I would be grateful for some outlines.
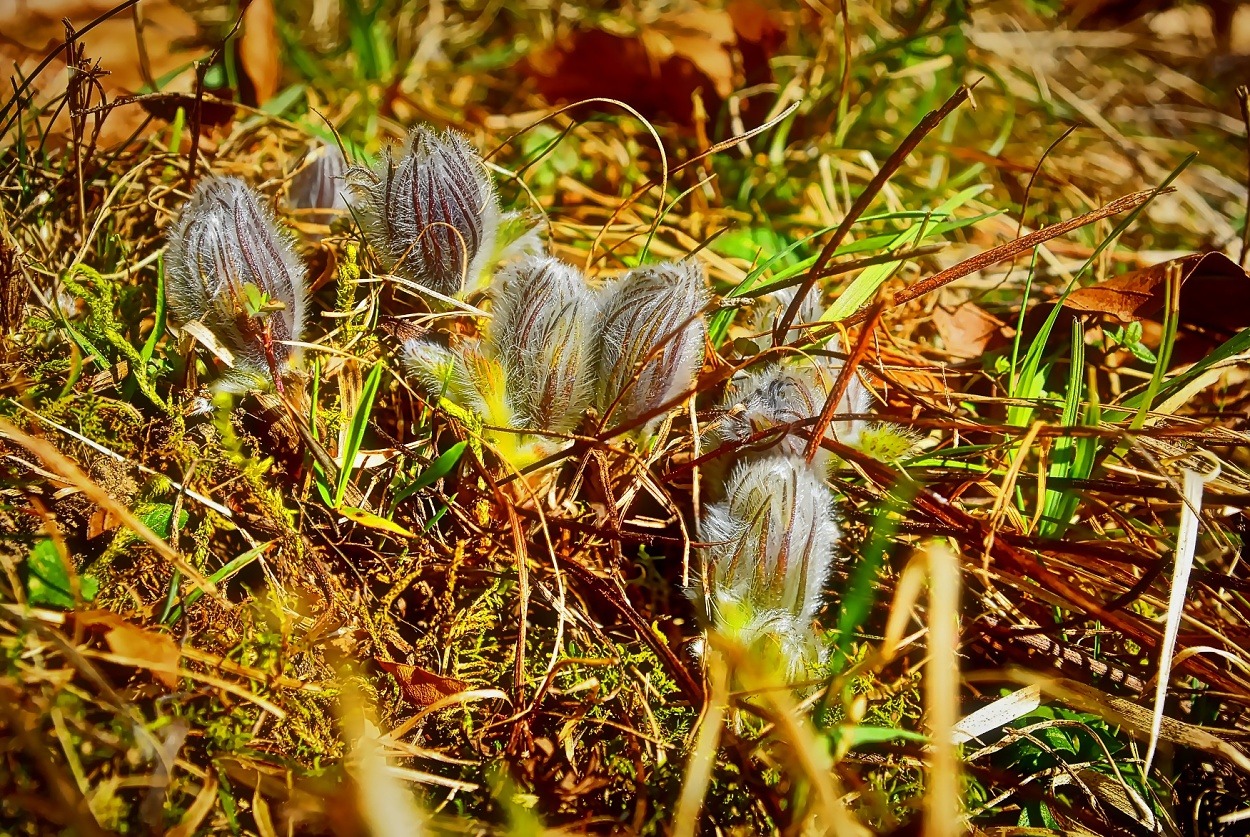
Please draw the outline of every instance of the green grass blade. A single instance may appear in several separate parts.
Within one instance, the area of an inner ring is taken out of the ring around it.
[[[392,501],[392,508],[413,494],[431,485],[438,480],[449,474],[459,461],[468,443],[462,441],[457,443],[438,457],[419,475],[411,483],[396,494]]]
[[[1080,321],[1074,319],[1072,327],[1071,361],[1061,420],[1063,427],[1075,427],[1078,423],[1082,400],[1085,359],[1084,328]],[[1056,489],[1048,487],[1045,492],[1043,511],[1038,527],[1039,534],[1044,537],[1058,537],[1066,527],[1079,501],[1079,495],[1073,490]],[[1052,449],[1052,458],[1047,472],[1049,477],[1068,479],[1075,476],[1076,466],[1077,440],[1070,436],[1057,438]]]
[[[166,331],[166,316],[167,302],[165,288],[165,275],[163,257],[157,259],[157,282],[153,329],[141,350],[140,355],[145,364],[151,360],[157,344]],[[135,374],[140,374],[138,369]]]
[[[361,394],[345,441],[341,459],[340,473],[334,496],[333,508],[338,508],[342,503],[343,497],[354,470],[353,464],[360,449],[372,410],[373,404],[381,379],[384,364],[379,361],[372,368],[362,387]]]
[[[245,552],[228,562],[208,578],[214,584],[219,584],[231,578],[263,555],[266,550],[276,542],[270,541],[259,545]],[[162,621],[167,624],[174,624],[180,619],[184,609],[189,608],[203,596],[203,589],[195,588],[188,593],[182,604],[172,609]]]

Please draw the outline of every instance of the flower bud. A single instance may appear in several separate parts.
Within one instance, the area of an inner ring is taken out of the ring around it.
[[[519,428],[560,432],[572,431],[593,398],[598,312],[596,301],[579,269],[546,255],[529,257],[505,270],[496,280],[496,297],[488,337],[504,368],[509,401]]]
[[[833,517],[833,494],[820,478],[798,458],[778,454],[739,463],[730,476],[724,501],[709,506],[703,521],[702,580],[695,597],[711,627],[750,647],[766,639],[776,645],[791,679],[819,657],[812,622],[820,607],[839,532]]]
[[[701,266],[692,257],[680,262],[669,262],[635,269],[604,287],[601,293],[601,346],[598,375],[599,405],[609,426],[647,414],[692,386],[704,359],[705,326],[700,313],[708,298]]]
[[[166,255],[166,295],[173,317],[184,326],[194,322],[203,327],[233,358],[233,367],[218,384],[220,390],[241,392],[271,384],[282,390],[282,378],[299,354],[288,342],[302,339],[307,288],[306,271],[287,236],[280,231],[271,213],[252,189],[236,177],[211,177],[200,182],[169,234]]]
[[[797,286],[779,290],[760,298],[751,309],[750,328],[753,333],[771,335],[797,293]],[[797,326],[818,322],[824,311],[822,296],[818,290],[812,289],[804,298],[786,339],[793,340],[808,331]]]
[[[397,154],[390,148],[373,168],[353,167],[346,174],[353,206],[359,214],[367,239],[390,271],[440,294],[452,296],[474,287],[493,256],[499,217],[497,197],[483,162],[464,137],[450,130],[440,134],[425,125],[414,130]]]
[[[770,428],[818,417],[843,368],[842,361],[822,356],[805,357],[800,359],[770,365],[757,372],[749,373],[743,381],[730,389],[722,402],[723,416],[708,430],[711,445],[741,442]],[[826,432],[826,436],[847,445],[855,445],[866,423],[861,419],[836,417],[865,413],[869,406],[868,392],[856,374],[851,378],[835,412],[835,416]],[[792,431],[783,435],[765,436],[752,445],[752,449],[775,448],[779,452],[797,456],[804,455],[809,439]],[[829,453],[822,452],[817,459],[817,468],[825,468],[832,457]],[[830,345],[835,351],[838,344],[834,340]]]
[[[442,398],[464,408],[479,413],[484,412],[485,406],[471,376],[462,352],[456,352],[433,341],[417,338],[404,341],[401,345],[400,357],[405,370],[415,378],[420,389],[429,397],[436,400]]]
[[[348,166],[342,152],[337,145],[321,145],[310,153],[305,163],[291,176],[288,186],[288,206],[293,210],[303,210],[303,214],[318,223],[329,223],[338,212],[347,208],[344,192]]]

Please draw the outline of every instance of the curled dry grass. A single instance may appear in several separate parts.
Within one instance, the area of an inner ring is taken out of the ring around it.
[[[712,639],[701,659],[690,652],[697,630],[685,595],[700,503],[715,472],[680,409],[652,454],[588,426],[571,456],[521,478],[467,452],[441,477],[432,464],[472,434],[391,374],[390,337],[414,328],[471,329],[469,322],[428,319],[410,293],[370,279],[371,258],[348,222],[304,248],[316,288],[311,373],[293,413],[271,398],[205,411],[191,347],[161,333],[157,287],[163,231],[187,196],[189,139],[166,125],[148,141],[86,154],[82,143],[25,153],[6,135],[0,175],[0,381],[0,488],[2,812],[22,832],[169,829],[175,833],[392,830],[533,831],[539,823],[581,831],[893,831],[925,808],[933,834],[1029,825],[1082,833],[1138,833],[1170,807],[1179,766],[1210,758],[1232,777],[1244,766],[1247,612],[1238,554],[1247,491],[1244,370],[1231,361],[1188,388],[1166,386],[1235,333],[1181,319],[1173,346],[1160,316],[1143,330],[1149,348],[1172,351],[1160,398],[1143,411],[1111,409],[1147,388],[1151,369],[1104,342],[1110,321],[1060,317],[1047,347],[1053,370],[1044,392],[1024,392],[1018,377],[1048,306],[1075,275],[1082,285],[1177,254],[1218,247],[1238,256],[1243,128],[1190,40],[1141,32],[1057,31],[1022,8],[978,13],[962,24],[948,8],[903,25],[881,9],[799,14],[832,38],[799,37],[775,63],[800,69],[776,94],[776,111],[801,98],[798,115],[755,141],[696,160],[715,124],[659,128],[670,162],[665,172],[651,131],[634,119],[559,113],[492,64],[524,38],[560,37],[569,24],[537,6],[491,17],[449,8],[414,27],[401,11],[390,23],[409,67],[328,61],[304,95],[348,141],[371,149],[421,118],[465,128],[492,155],[506,199],[542,218],[554,252],[601,273],[698,250],[720,295],[749,274],[762,248],[841,223],[912,127],[959,82],[982,78],[972,99],[926,135],[872,196],[872,212],[933,208],[972,183],[991,187],[962,201],[957,217],[987,216],[903,261],[842,341],[876,396],[877,412],[925,437],[925,451],[899,463],[838,447],[846,548],[823,622],[840,654],[808,691],[737,688],[753,662]],[[1148,698],[1180,509],[1180,469],[1196,455],[1219,471],[1205,489],[1201,537],[1162,736],[1169,756],[1148,787],[1136,771],[1150,726]],[[238,174],[278,197],[320,120],[241,110],[226,128],[197,139],[194,173]],[[316,491],[315,451],[340,452],[372,368],[387,365],[351,483],[369,518],[331,512]],[[698,423],[714,420],[715,391],[767,341],[739,318],[692,395]],[[1046,706],[992,724],[963,746],[956,783],[946,733],[955,720],[1013,690]],[[1090,473],[1063,476],[1053,468],[1073,438],[1094,454]],[[65,588],[31,596],[36,555]],[[965,262],[1041,229],[1014,258]],[[349,19],[311,26],[309,40],[342,41]],[[828,302],[841,297],[861,271],[817,282]],[[955,561],[960,571],[958,658],[950,645]],[[999,343],[965,346],[970,312]],[[1100,247],[1127,211],[1146,205],[1113,247]],[[1084,424],[1063,415],[1072,387],[1083,388]],[[848,241],[901,227],[866,221],[848,230]],[[836,49],[845,34],[856,58],[844,82]],[[156,335],[148,367],[122,350]],[[1072,524],[1042,519],[1056,491]],[[1096,218],[1098,208],[1137,192],[1133,206]],[[1157,193],[1192,147],[1204,154]],[[420,787],[422,815],[409,806],[409,786]],[[498,48],[466,76],[484,43]],[[1087,348],[1070,376],[1074,344]]]

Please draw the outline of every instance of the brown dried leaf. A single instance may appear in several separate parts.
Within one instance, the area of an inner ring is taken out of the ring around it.
[[[785,42],[786,30],[774,12],[751,0],[733,0],[726,9],[733,22],[744,75],[743,86],[749,87],[772,81],[772,75],[769,62]]]
[[[769,12],[751,0],[739,0],[729,10],[695,9],[663,16],[630,36],[597,29],[581,29],[571,32],[559,42],[530,54],[524,65],[544,97],[553,102],[570,102],[597,97],[619,99],[640,111],[647,119],[665,119],[691,126],[695,117],[694,97],[701,98],[705,112],[714,114],[726,97],[744,83],[758,84],[771,78],[767,61],[784,37],[783,30],[773,20]]]
[[[155,678],[170,689],[177,688],[179,681],[177,671],[181,655],[179,647],[170,636],[146,630],[129,622],[119,615],[110,611],[94,610],[78,614],[76,618],[79,623],[102,634],[111,652],[138,667],[149,669]]]
[[[470,688],[469,684],[459,680],[442,676],[420,667],[375,658],[379,665],[394,677],[407,699],[418,708],[424,708],[443,698],[465,691]]]
[[[242,67],[253,87],[256,104],[263,104],[277,92],[281,78],[281,66],[280,61],[281,49],[276,28],[277,20],[271,0],[251,0],[243,16],[240,44],[240,58]]]
[[[951,311],[939,306],[933,313],[934,324],[948,352],[958,358],[973,358],[982,355],[994,344],[1005,339],[1004,324],[974,303],[964,302]]]
[[[732,20],[727,13],[704,9],[670,16],[643,30],[640,36],[645,49],[653,61],[667,61],[673,58],[685,59],[704,75],[720,99],[728,96],[733,91],[734,71],[731,53],[736,41]]]
[[[1245,270],[1222,253],[1210,252],[1203,254],[1191,254],[1174,260],[1110,278],[1096,286],[1075,290],[1065,301],[1065,306],[1076,311],[1104,314],[1125,322],[1152,317],[1163,309],[1165,298],[1165,284],[1168,273],[1175,265],[1181,272],[1182,289],[1180,303],[1181,321],[1186,324],[1234,331],[1250,325],[1250,277]]]

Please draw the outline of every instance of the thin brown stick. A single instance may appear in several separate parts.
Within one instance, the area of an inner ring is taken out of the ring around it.
[[[805,299],[815,285],[836,251],[852,227],[872,203],[887,181],[925,137],[952,112],[970,96],[971,87],[962,84],[951,97],[938,109],[928,112],[889,157],[856,200],[839,226],[825,245],[781,319],[774,328],[774,343],[779,344],[783,343]]]
[[[1248,257],[1250,257],[1250,85],[1239,85],[1236,91],[1244,124],[1247,131],[1247,146],[1246,213],[1243,223],[1242,245],[1239,263],[1242,267],[1246,267]]]
[[[820,441],[825,435],[841,400],[849,386],[852,376],[856,374],[857,367],[867,353],[872,335],[880,321],[883,303],[879,300],[871,308],[867,324],[860,334],[853,351],[842,367],[838,376],[826,399],[815,425],[805,453],[806,462],[810,464],[821,447]]]

